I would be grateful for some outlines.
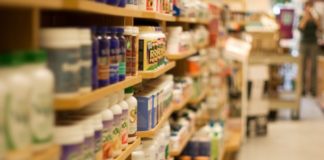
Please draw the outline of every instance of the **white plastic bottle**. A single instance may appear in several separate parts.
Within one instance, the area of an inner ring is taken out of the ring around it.
[[[121,106],[122,110],[122,124],[121,129],[122,145],[122,150],[125,150],[127,148],[128,144],[128,125],[129,117],[128,119],[129,112],[129,108],[128,103],[124,100],[125,96],[125,94],[123,90],[122,90],[118,92],[119,96],[119,105]]]
[[[121,136],[120,132],[122,123],[121,124],[122,114],[122,109],[117,102],[118,100],[118,95],[119,94],[115,93],[110,96],[110,100],[111,104],[110,109],[113,113],[114,115],[114,128],[113,133],[114,137],[113,144],[113,156],[114,158],[120,155],[122,150]]]
[[[113,143],[114,137],[113,133],[114,125],[114,116],[113,112],[109,109],[107,108],[101,112],[103,120],[103,126],[102,139],[103,157],[104,160],[112,160],[113,158],[113,148],[112,148],[114,144]]]
[[[0,54],[0,63],[1,67],[0,72],[1,77],[10,94],[4,107],[6,108],[3,113],[4,117],[4,132],[10,134],[5,134],[4,140],[6,145],[7,155],[6,159],[29,159],[31,151],[30,149],[31,145],[31,138],[29,124],[28,114],[30,107],[31,83],[30,79],[21,72],[22,66],[24,63],[23,58],[23,54],[19,53],[12,53],[8,54]]]
[[[95,132],[93,124],[93,119],[88,117],[88,118],[84,120],[81,122],[83,129],[83,130],[85,137],[83,144],[83,150],[84,154],[83,159],[86,160],[94,160],[95,158],[95,141],[94,132]]]
[[[103,128],[102,117],[101,113],[99,113],[92,116],[93,120],[94,130],[95,146],[95,150],[96,160],[103,160],[103,156],[102,156],[103,154],[102,149],[103,151],[102,144],[102,132]]]
[[[4,132],[4,110],[6,103],[7,103],[9,94],[7,88],[5,84],[1,78],[0,79],[0,159],[4,159],[4,157],[6,150]],[[1,67],[0,69],[0,75],[1,73]]]
[[[29,112],[30,125],[31,129],[32,138],[33,146],[33,150],[37,151],[45,149],[50,146],[52,142],[54,123],[53,95],[54,91],[54,77],[51,71],[47,69],[45,63],[47,59],[47,55],[44,51],[38,50],[40,51],[31,51],[24,54],[26,63],[24,67],[25,73],[33,83],[30,96],[31,104]]]
[[[85,136],[81,125],[79,124],[75,124],[71,125],[61,126],[56,126],[55,131],[54,141],[61,146],[61,153],[60,158],[61,160],[70,159],[83,159],[84,154],[82,148]]]
[[[131,87],[125,89],[125,95],[126,95],[125,99],[128,104],[129,109],[128,110],[128,143],[132,143],[136,140],[137,124],[137,101],[135,97],[133,95],[134,91],[135,90]]]

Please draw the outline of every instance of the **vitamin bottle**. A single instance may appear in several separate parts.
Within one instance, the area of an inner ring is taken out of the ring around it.
[[[128,117],[129,113],[127,112],[129,112],[129,108],[128,103],[124,100],[125,96],[124,91],[122,90],[118,92],[119,96],[119,105],[121,106],[122,110],[122,122],[121,129],[122,145],[122,150],[125,150],[128,145],[128,122],[129,118]]]
[[[117,36],[119,40],[119,51],[118,58],[119,66],[118,71],[119,81],[123,81],[125,79],[126,75],[126,40],[124,36],[124,28],[120,27],[116,29],[117,33]]]
[[[48,53],[48,60],[49,58],[48,65],[49,69],[53,72],[55,79],[55,89],[56,97],[61,98],[67,98],[72,96],[76,96],[79,94],[80,80],[80,67],[79,63],[80,59],[80,48],[79,33],[77,28],[46,28],[41,30],[40,37],[40,44],[43,49]]]
[[[91,27],[91,38],[92,42],[91,47],[91,61],[91,74],[92,90],[93,90],[97,89],[99,85],[98,82],[98,63],[99,45],[99,40],[97,39],[96,32],[96,27]]]
[[[80,92],[83,93],[87,93],[91,91],[91,87],[92,83],[91,81],[92,67],[92,63],[91,65],[92,59],[91,37],[91,33],[90,29],[84,28],[80,29],[79,30],[79,35],[81,48],[80,51]]]
[[[114,116],[114,119],[113,128],[114,126],[113,133],[114,138],[113,143],[113,156],[114,158],[120,155],[122,150],[122,139],[121,134],[122,116],[122,109],[117,102],[118,102],[118,95],[119,94],[115,93],[111,95],[110,98],[111,105],[109,109],[113,112]]]
[[[128,111],[128,143],[132,143],[136,140],[137,124],[137,101],[135,97],[133,95],[134,91],[135,90],[131,87],[125,89],[125,100],[127,103],[129,108]]]
[[[107,4],[115,6],[118,6],[120,2],[120,0],[105,0]]]
[[[85,138],[83,144],[83,154],[84,152],[83,159],[86,160],[94,160],[95,158],[95,141],[94,132],[93,119],[91,117],[87,117],[87,118],[81,121],[81,123]]]
[[[137,75],[138,69],[138,65],[139,63],[138,58],[139,60],[138,56],[139,40],[139,27],[132,27],[132,70],[133,68],[132,73],[132,75]]]
[[[110,29],[109,27],[107,34],[111,37],[110,44],[110,58],[109,56],[110,62],[110,66],[109,70],[110,76],[109,82],[110,80],[110,84],[114,84],[114,83],[118,82],[119,75],[118,74],[119,68],[118,70],[119,65],[119,61],[118,58],[120,45],[119,40],[116,34],[117,33],[116,28],[112,27]]]
[[[114,116],[111,110],[110,109],[106,109],[102,111],[103,123],[103,132],[102,141],[103,155],[103,159],[105,160],[109,159],[113,159],[113,147],[112,149],[113,143],[113,133],[112,133],[114,128],[113,127],[114,120]]]
[[[24,59],[23,55],[20,51],[19,53],[6,53],[0,54],[0,71],[1,79],[7,88],[8,94],[5,99],[6,103],[4,104],[5,110],[1,111],[4,116],[3,122],[4,134],[4,140],[5,148],[8,154],[5,159],[29,159],[31,151],[30,149],[31,145],[31,137],[29,125],[29,115],[30,105],[31,85],[32,85],[31,81],[22,71],[24,63]]]
[[[46,68],[47,55],[44,51],[41,50],[37,51],[30,51],[25,53],[24,55],[26,63],[25,68],[26,74],[33,83],[38,84],[30,86],[32,91],[30,96],[31,104],[29,112],[29,116],[32,138],[33,145],[33,149],[37,151],[39,150],[46,149],[46,147],[50,146],[52,142],[54,122],[53,98],[54,86],[54,77],[51,71]]]
[[[118,5],[119,7],[123,7],[124,8],[126,6],[127,0],[120,0]]]
[[[133,50],[133,43],[132,39],[133,35],[133,27],[129,26],[126,26],[124,29],[125,44],[126,58],[126,76],[132,76],[133,64],[132,60],[133,52],[132,54]]]
[[[110,54],[110,47],[111,37],[107,35],[107,27],[98,27],[97,30],[97,38],[99,42],[98,64],[98,71],[97,75],[98,79],[98,83],[99,87],[103,87],[108,85],[110,84],[109,77],[109,72],[110,68],[109,64]]]

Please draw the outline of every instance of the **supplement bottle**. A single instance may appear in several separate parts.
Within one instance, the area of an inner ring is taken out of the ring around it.
[[[109,109],[113,112],[114,116],[114,122],[113,126],[114,126],[113,134],[114,138],[113,143],[113,157],[115,158],[121,154],[122,148],[122,139],[121,134],[122,116],[122,109],[117,102],[118,100],[118,95],[119,94],[115,93],[111,95],[110,98],[111,105]]]
[[[139,42],[139,27],[132,27],[132,66],[133,64],[132,69],[133,69],[132,71],[132,75],[137,75],[138,69],[138,65],[139,63],[138,58],[139,60],[138,56]]]
[[[156,52],[156,46],[157,38],[155,32],[155,28],[153,27],[140,27],[139,42],[139,47],[138,52],[139,50],[138,56],[139,66],[139,70],[145,71],[149,70],[153,70],[157,67],[158,63],[158,55]]]
[[[99,42],[99,46],[98,63],[98,71],[97,75],[98,79],[98,83],[99,87],[103,87],[108,85],[110,84],[109,77],[110,71],[109,71],[110,47],[111,37],[107,35],[107,27],[98,27],[97,30],[97,38]]]
[[[115,6],[118,6],[120,2],[120,0],[105,0],[107,4]]]
[[[0,71],[1,79],[4,84],[7,88],[8,93],[9,93],[6,97],[6,102],[4,105],[5,110],[1,111],[3,115],[4,140],[5,140],[7,154],[5,159],[29,159],[31,151],[30,149],[31,145],[31,137],[29,125],[29,115],[30,105],[31,85],[32,85],[31,81],[22,71],[24,63],[24,58],[22,52],[16,53],[4,53],[0,55]]]
[[[110,66],[109,70],[110,76],[109,82],[110,80],[110,84],[114,84],[114,83],[118,82],[118,77],[119,79],[118,73],[119,69],[119,62],[118,58],[120,45],[119,40],[116,34],[116,28],[111,27],[110,29],[109,27],[107,34],[111,37],[110,44],[110,58],[109,56],[110,62]]]
[[[79,30],[79,35],[81,48],[80,57],[80,92],[83,93],[89,93],[91,90],[92,81],[91,83],[92,67],[92,63],[91,65],[92,59],[91,37],[91,33],[90,29],[84,28],[80,29]]]
[[[46,68],[47,55],[44,51],[41,50],[37,51],[29,51],[24,54],[26,63],[25,67],[25,73],[33,83],[38,85],[32,85],[31,91],[32,91],[30,96],[31,104],[29,112],[29,116],[32,138],[33,145],[33,149],[37,151],[45,149],[52,144],[53,131],[54,125],[53,95],[54,89],[54,77],[51,71]]]
[[[120,0],[118,6],[124,8],[126,6],[127,0]]]
[[[125,100],[127,103],[129,108],[128,111],[128,143],[132,143],[136,140],[137,124],[137,101],[135,97],[133,95],[134,91],[135,90],[131,87],[125,89]]]
[[[133,69],[134,71],[133,67],[134,67],[132,58],[133,54],[133,52],[137,52],[134,50],[133,49],[133,27],[129,26],[126,26],[124,29],[125,44],[126,58],[126,76],[130,76],[134,75],[132,73]]]
[[[102,117],[101,113],[100,113],[93,115],[93,121],[94,128],[95,132],[94,130],[95,146],[95,150],[96,160],[103,160],[103,155],[102,140],[102,136],[103,124]]]
[[[121,81],[125,80],[126,74],[126,40],[124,36],[124,28],[119,27],[119,28],[116,29],[117,33],[117,36],[119,40],[119,49],[118,60],[119,64],[118,71],[118,75],[119,81]]]
[[[113,141],[114,137],[113,133],[114,125],[114,116],[111,110],[110,109],[106,109],[101,112],[102,113],[103,123],[102,143],[103,153],[103,159],[106,160],[113,159]]]
[[[59,144],[61,147],[61,151],[60,160],[80,159],[83,159],[84,154],[83,151],[83,144],[85,137],[84,133],[80,124],[74,124],[72,125],[56,126],[54,139],[56,144]]]
[[[122,122],[121,129],[122,145],[122,150],[125,150],[127,148],[128,144],[128,125],[129,117],[128,119],[129,112],[129,108],[128,103],[124,100],[125,96],[124,91],[122,90],[118,92],[119,96],[119,106],[121,106],[122,110]]]
[[[98,76],[97,78],[98,70],[98,62],[99,46],[99,41],[96,36],[96,27],[92,27],[91,30],[92,47],[91,54],[92,59],[91,66],[91,71],[92,79],[91,77],[92,86],[92,90],[93,90],[97,89],[99,84],[98,83]]]
[[[48,54],[48,60],[49,58],[48,65],[49,69],[54,73],[55,81],[55,89],[56,97],[61,98],[67,98],[73,96],[77,96],[79,92],[80,72],[80,64],[79,66],[80,58],[80,47],[79,34],[78,29],[74,28],[46,28],[41,30],[40,37],[40,44],[43,49],[45,49]]]

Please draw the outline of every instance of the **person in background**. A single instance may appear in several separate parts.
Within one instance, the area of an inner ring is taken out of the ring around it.
[[[319,47],[317,43],[317,32],[319,31],[320,27],[319,16],[316,12],[313,7],[313,3],[309,1],[307,1],[304,5],[304,12],[302,16],[298,27],[301,32],[301,36],[300,51],[303,56],[303,93],[304,95],[310,91],[313,96],[316,96],[316,87],[317,81],[316,83],[317,75],[317,55],[319,51]],[[310,58],[311,60],[311,75],[310,79],[311,79],[310,83],[310,88],[307,88],[306,77],[307,59]],[[311,90],[306,90],[309,89]]]

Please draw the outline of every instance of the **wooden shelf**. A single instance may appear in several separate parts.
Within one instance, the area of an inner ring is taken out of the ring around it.
[[[183,98],[181,102],[175,103],[174,101],[173,106],[173,111],[177,111],[182,109],[182,108],[186,106],[186,105],[189,101],[190,100],[190,96],[183,96]]]
[[[161,129],[164,123],[167,121],[174,110],[174,106],[171,104],[167,110],[163,113],[162,117],[158,122],[158,123],[153,129],[146,131],[138,131],[137,134],[138,137],[147,138],[152,138],[158,133],[159,129]]]
[[[67,9],[85,12],[95,13],[99,14],[108,15],[118,16],[129,17],[139,18],[148,19],[153,19],[167,21],[175,21],[175,17],[174,16],[165,14],[152,12],[148,11],[144,11],[137,9],[132,9],[117,7],[97,2],[88,0],[66,0],[63,6]]]
[[[170,60],[176,60],[183,59],[195,54],[196,52],[197,54],[197,50],[195,49],[193,49],[191,50],[183,52],[177,53],[170,54],[172,53],[166,54],[166,57]]]
[[[126,149],[121,153],[123,154],[121,154],[116,158],[113,160],[126,160],[136,148],[136,147],[140,145],[141,141],[140,137],[139,139],[138,137],[133,143],[128,145]]]
[[[171,150],[170,155],[172,157],[179,156],[182,152],[185,147],[195,132],[197,130],[193,129],[189,132],[190,133],[183,135],[185,136],[182,141],[179,148],[174,150]]]
[[[0,6],[7,7],[15,7],[32,8],[32,7],[39,8],[50,8],[55,9],[62,8],[63,4],[63,1],[61,0],[0,0]]]
[[[204,24],[208,24],[209,22],[209,20],[207,19],[191,18],[189,17],[177,17],[176,20],[178,22],[193,23]]]
[[[198,98],[193,99],[188,102],[191,104],[196,104],[200,102],[206,97],[208,93],[208,89],[204,89]]]
[[[46,150],[37,152],[33,154],[32,160],[50,160],[59,159],[60,153],[60,147],[58,145],[54,145],[52,146],[47,149]]]
[[[131,77],[127,77],[124,81],[101,88],[87,94],[82,95],[69,98],[60,99],[56,98],[54,102],[55,109],[58,110],[74,110],[79,109],[85,106],[103,98],[112,93],[126,88],[130,86],[132,86],[141,82],[142,80],[141,76],[133,76]]]
[[[139,73],[142,77],[144,79],[151,79],[156,78],[173,68],[175,67],[176,63],[173,61],[172,61],[167,64],[156,69],[157,70],[149,71],[140,71]]]
[[[200,44],[196,46],[197,49],[200,50],[198,49],[203,49],[208,47],[208,43],[203,43],[205,44]]]

